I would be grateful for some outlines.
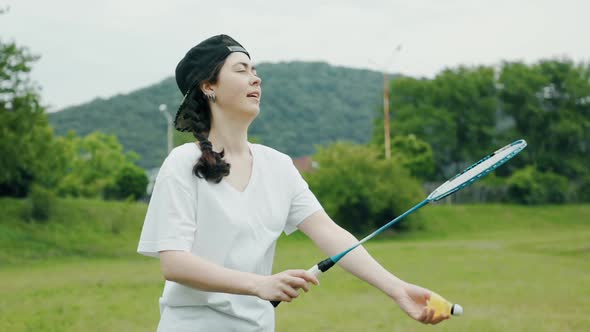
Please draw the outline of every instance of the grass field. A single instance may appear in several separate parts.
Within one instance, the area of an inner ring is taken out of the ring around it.
[[[381,238],[365,246],[384,266],[403,279],[432,289],[451,300],[463,305],[466,313],[434,327],[421,325],[406,317],[392,301],[378,291],[351,276],[337,267],[322,277],[322,284],[290,304],[282,304],[277,310],[277,331],[590,331],[590,206],[530,207],[480,206],[430,206],[422,210],[420,220],[425,223],[423,231],[409,235]],[[157,301],[163,284],[157,260],[137,256],[134,252],[145,206],[86,201],[62,201],[54,219],[45,225],[27,225],[16,217],[23,202],[11,200],[0,200],[3,215],[0,224],[0,331],[154,331],[159,318]],[[290,268],[307,268],[324,256],[304,237],[296,235],[280,239],[275,265],[276,271]]]

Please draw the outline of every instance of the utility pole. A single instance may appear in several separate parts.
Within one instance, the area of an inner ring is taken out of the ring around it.
[[[387,161],[391,158],[390,133],[390,129],[389,96],[389,81],[387,72],[383,70],[384,82],[384,93],[383,97],[384,109],[384,135],[385,153],[385,157]]]
[[[383,74],[384,82],[383,87],[383,94],[384,128],[384,135],[385,157],[388,161],[391,157],[390,135],[390,113],[389,108],[390,104],[389,99],[389,91],[390,93],[389,80],[387,70],[389,66],[393,61],[395,57],[401,50],[402,45],[400,43],[396,48],[393,54],[388,62],[386,62],[384,66],[382,66],[381,70]],[[370,60],[371,63],[375,64],[374,62]]]

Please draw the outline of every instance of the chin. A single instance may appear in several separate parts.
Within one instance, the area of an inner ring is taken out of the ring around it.
[[[258,107],[254,109],[249,112],[249,114],[251,114],[253,118],[256,118],[260,112],[260,110]]]
[[[249,107],[242,109],[240,112],[240,114],[244,115],[246,117],[253,119],[257,117],[260,112],[260,108],[258,107]]]

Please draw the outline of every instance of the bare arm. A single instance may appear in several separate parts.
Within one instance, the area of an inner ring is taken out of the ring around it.
[[[298,228],[308,236],[323,252],[329,256],[334,255],[344,250],[357,243],[359,240],[350,233],[336,224],[324,211],[318,211],[306,219]],[[405,282],[396,277],[385,269],[376,261],[369,254],[364,247],[360,246],[341,259],[338,264],[346,270],[361,279],[376,287],[389,296],[393,296],[395,289],[401,287]]]
[[[248,295],[255,295],[256,284],[260,281],[260,276],[250,273],[243,272],[225,268],[210,262],[202,258],[188,252],[180,251],[163,251],[159,253],[162,273],[166,280],[173,281],[199,290]]]
[[[396,301],[409,316],[418,321],[428,324],[436,324],[450,317],[447,315],[435,316],[435,311],[428,308],[426,304],[432,292],[421,287],[405,282],[389,272],[370,256],[371,255],[361,246],[353,250],[337,263],[349,272],[379,289]],[[339,226],[322,210],[313,214],[298,226],[324,253],[330,256],[337,254],[359,242],[353,235]]]
[[[305,292],[309,290],[308,282],[318,284],[317,278],[303,270],[289,270],[270,276],[264,276],[230,269],[217,265],[191,253],[182,251],[161,251],[160,258],[162,273],[166,280],[173,281],[195,289],[206,291],[258,296],[263,299],[289,302],[298,295],[297,289],[303,288]]]

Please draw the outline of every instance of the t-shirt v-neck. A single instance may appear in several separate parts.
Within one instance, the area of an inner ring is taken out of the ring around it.
[[[254,150],[251,144],[251,143],[248,142],[248,146],[250,154],[252,157],[251,169],[249,178],[246,187],[241,191],[229,182],[227,181],[225,177],[221,180],[221,184],[222,183],[231,190],[238,194],[245,195],[247,194],[250,188],[254,184],[256,176],[256,158]]]
[[[298,225],[313,213],[323,208],[295,167],[290,157],[271,148],[260,144],[249,144],[252,160],[252,170],[248,185],[242,193],[226,182],[217,183],[208,181],[193,174],[193,168],[201,155],[200,147],[191,141],[172,150],[160,168],[154,187],[144,222],[137,251],[146,256],[159,257],[159,252],[166,250],[186,251],[226,268],[263,275],[271,275],[276,242],[282,232],[289,234],[296,230]],[[272,331],[274,324],[274,310],[268,302],[256,297],[203,291],[167,280],[160,301],[167,306],[190,306],[194,317],[187,319],[187,323],[198,331],[233,330],[259,330]]]

